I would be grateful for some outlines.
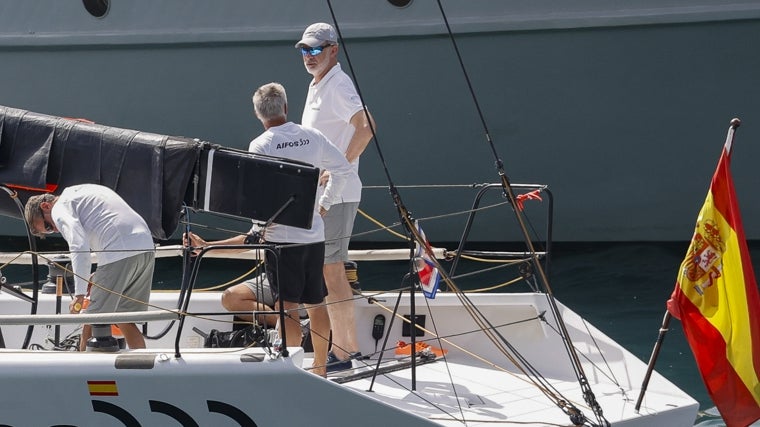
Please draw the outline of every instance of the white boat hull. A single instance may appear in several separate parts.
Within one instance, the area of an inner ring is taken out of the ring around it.
[[[0,374],[4,381],[0,393],[0,422],[9,425],[125,425],[116,418],[129,416],[143,426],[166,425],[184,416],[200,425],[351,425],[361,420],[361,425],[446,426],[479,426],[515,423],[522,425],[570,425],[568,416],[531,384],[479,331],[463,310],[456,295],[441,292],[429,305],[418,296],[416,314],[425,316],[427,333],[417,339],[448,350],[446,357],[416,367],[416,388],[412,391],[411,368],[379,375],[373,385],[371,377],[340,383],[320,378],[308,372],[312,354],[293,347],[289,358],[270,359],[265,349],[202,349],[202,338],[191,328],[229,330],[231,317],[187,317],[181,337],[181,357],[175,357],[174,342],[177,323],[163,339],[148,342],[148,349],[115,353],[83,353],[54,351],[4,350],[0,353]],[[580,356],[587,378],[605,417],[615,426],[692,426],[699,404],[655,371],[639,413],[634,408],[647,365],[561,304],[561,313]],[[560,338],[549,325],[553,320],[544,295],[528,294],[473,294],[469,296],[503,336],[541,373],[550,385],[593,420],[593,413],[585,404],[571,366],[562,350]],[[397,363],[393,353],[397,340],[409,341],[398,320],[388,329],[397,294],[374,294],[374,304],[365,299],[356,299],[358,336],[362,353],[372,357],[355,363],[354,375],[376,365],[383,339],[376,344],[370,333],[377,314],[385,315],[389,350],[383,354],[383,366]],[[222,312],[217,292],[194,293],[189,312]],[[177,293],[162,291],[151,296],[152,310],[176,308]],[[0,294],[0,313],[22,313],[28,306],[5,294]],[[24,326],[1,326],[8,348],[19,345]],[[39,399],[43,389],[45,411],[19,411],[32,395]],[[118,395],[93,396],[87,381],[111,381],[104,387]],[[55,297],[43,294],[38,313],[54,313]],[[37,325],[32,342],[41,343],[54,331]],[[409,296],[405,294],[399,303],[399,314],[409,315]],[[164,321],[149,323],[148,334],[162,330]],[[445,341],[431,340],[434,329]],[[74,327],[64,325],[62,335]],[[240,418],[256,424],[239,423]]]

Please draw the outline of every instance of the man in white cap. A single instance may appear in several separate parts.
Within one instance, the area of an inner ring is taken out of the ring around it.
[[[301,52],[306,70],[312,77],[302,117],[302,125],[319,129],[343,153],[353,168],[341,196],[340,202],[334,205],[324,217],[325,229],[325,245],[324,276],[328,292],[327,301],[332,330],[332,347],[327,360],[327,373],[352,368],[351,360],[360,356],[355,329],[353,294],[345,273],[344,262],[348,261],[348,245],[361,196],[362,184],[358,173],[359,157],[372,139],[375,123],[363,104],[350,78],[342,69],[337,59],[339,50],[337,34],[332,25],[325,23],[315,23],[306,28],[301,39],[294,45]],[[321,185],[329,178],[327,174],[322,176]]]

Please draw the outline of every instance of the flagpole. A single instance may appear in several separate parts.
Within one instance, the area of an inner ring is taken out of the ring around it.
[[[733,118],[730,122],[729,130],[728,131],[726,141],[724,147],[727,153],[730,157],[734,136],[735,131],[741,124],[741,120],[738,118]]]
[[[642,384],[640,393],[635,406],[635,411],[638,413],[642,403],[645,392],[646,392],[651,375],[654,369],[654,365],[656,361],[666,334],[668,330],[670,321],[672,317],[671,313],[667,310],[666,310],[653,351],[650,357],[646,373]]]
[[[635,406],[635,411],[638,412],[641,406],[645,392],[646,392],[651,375],[654,370],[654,366],[666,334],[667,333],[672,315],[670,311],[666,310],[659,332],[657,339],[650,358],[645,376],[643,380],[640,393]],[[726,155],[730,156],[735,132],[736,128],[740,127],[741,121],[739,118],[733,118],[730,123],[724,147]]]

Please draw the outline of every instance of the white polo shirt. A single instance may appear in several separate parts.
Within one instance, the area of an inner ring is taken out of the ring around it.
[[[316,85],[312,80],[309,88],[302,117],[302,125],[318,129],[344,154],[356,129],[350,123],[350,119],[363,108],[360,98],[349,76],[342,71],[340,64],[336,64]],[[341,195],[341,202],[359,202],[361,198],[361,191],[362,185],[359,175],[359,160],[358,158],[351,163],[352,172]]]

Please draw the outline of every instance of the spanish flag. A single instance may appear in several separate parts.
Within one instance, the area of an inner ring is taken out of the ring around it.
[[[731,149],[734,128],[740,123],[734,119],[704,204],[699,214],[692,240],[680,269],[675,288],[667,304],[669,313],[680,320],[708,392],[728,427],[747,426],[760,418],[760,299],[745,238],[730,168]]]
[[[117,396],[119,395],[117,386],[116,381],[96,381],[88,380],[87,383],[90,396]]]

